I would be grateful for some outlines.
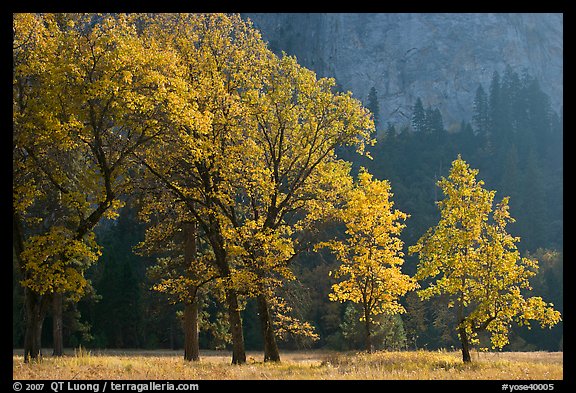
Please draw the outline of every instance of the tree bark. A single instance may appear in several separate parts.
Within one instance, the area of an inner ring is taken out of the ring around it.
[[[24,287],[24,301],[25,311],[24,322],[25,326],[24,345],[24,362],[28,363],[30,359],[35,360],[40,359],[42,355],[41,339],[42,327],[45,315],[45,297],[36,293],[27,287]],[[24,236],[20,217],[13,207],[13,251],[20,271],[21,277],[26,277],[26,270],[21,259],[21,254],[24,249]]]
[[[463,294],[461,293],[458,300],[458,317],[457,315],[459,325],[458,330],[459,337],[461,344],[462,355],[464,364],[471,362],[470,350],[470,346],[469,339],[464,326],[463,325],[465,319],[464,316],[464,307]],[[466,276],[464,274],[462,277],[462,287],[465,288],[465,280]]]
[[[52,304],[53,326],[53,356],[63,356],[63,300],[64,294],[55,292],[52,296]]]
[[[246,358],[242,322],[238,300],[237,291],[226,282],[225,294],[231,334],[233,351],[232,356],[232,364],[246,364]],[[208,237],[214,253],[215,260],[215,264],[221,277],[226,281],[230,280],[231,273],[223,240],[219,229],[213,227],[218,225],[216,220],[214,220],[208,233]]]
[[[267,300],[265,294],[259,294],[257,297],[259,315],[264,343],[264,362],[280,362],[280,357],[271,316]]]
[[[365,326],[365,341],[366,351],[369,353],[373,353],[374,351],[372,340],[372,336],[371,338],[372,333],[370,327],[370,314],[367,308],[364,308]]]
[[[462,327],[457,331],[459,331],[459,335],[461,343],[463,362],[467,363],[471,362],[470,350],[470,346],[467,334],[465,330],[466,329]]]
[[[198,318],[198,304],[196,296],[193,301],[185,305],[184,314],[184,330],[185,336],[184,359],[188,361],[200,361],[199,350],[199,341]]]
[[[27,363],[31,360],[39,360],[42,356],[41,338],[42,332],[42,328],[45,316],[45,297],[34,292],[28,288],[25,288],[25,307],[26,311],[24,347],[24,362]]]
[[[198,314],[198,287],[190,294],[191,300],[185,303],[183,329],[184,327],[184,359],[190,361],[196,361],[200,360],[199,353],[199,337]],[[186,222],[184,225],[184,259],[185,265],[190,266],[194,264],[196,259],[197,251],[196,236],[197,238],[197,227],[196,222]]]
[[[237,292],[231,288],[225,290],[226,296],[226,300],[228,308],[229,321],[232,338],[233,351],[232,358],[232,364],[246,364],[246,357],[244,343],[242,323],[237,296]]]

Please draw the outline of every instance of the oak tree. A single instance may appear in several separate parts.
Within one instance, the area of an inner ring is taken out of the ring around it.
[[[520,239],[509,234],[506,228],[507,224],[515,221],[509,214],[509,198],[505,197],[494,206],[495,191],[483,189],[484,181],[475,179],[479,171],[472,168],[459,156],[452,164],[449,175],[437,182],[446,197],[437,203],[441,214],[438,224],[428,230],[409,251],[419,255],[419,265],[415,277],[419,280],[430,279],[428,286],[417,293],[423,299],[444,295],[449,297],[448,307],[454,309],[457,323],[456,329],[461,343],[463,362],[471,362],[470,351],[472,346],[479,344],[478,334],[484,331],[489,332],[492,348],[501,348],[507,344],[512,322],[529,326],[531,320],[538,321],[542,327],[551,327],[560,321],[560,313],[540,297],[527,297],[531,287],[529,279],[537,273],[539,263],[532,258],[521,257],[516,245]]]
[[[362,309],[361,319],[364,323],[366,351],[373,352],[372,338],[373,330],[372,326],[377,323],[375,316],[382,314],[395,315],[406,311],[399,301],[400,297],[418,287],[416,281],[401,271],[403,261],[403,243],[399,236],[404,226],[403,221],[409,216],[393,207],[389,181],[373,179],[372,175],[361,168],[357,182],[340,213],[340,218],[346,227],[345,238],[341,240],[335,240],[320,244],[329,247],[341,263],[337,270],[331,273],[339,282],[333,285],[329,300],[343,302],[349,301],[359,304]]]
[[[280,361],[269,303],[274,299],[274,286],[281,285],[282,281],[294,279],[289,265],[297,254],[308,247],[311,239],[308,235],[314,221],[321,219],[321,205],[329,204],[333,194],[347,182],[349,167],[335,156],[335,147],[352,144],[363,154],[365,146],[373,143],[371,136],[375,126],[369,112],[349,93],[333,93],[335,82],[330,78],[317,78],[315,73],[299,65],[295,58],[284,54],[281,58],[271,56],[256,76],[259,88],[246,92],[242,100],[246,107],[248,124],[243,151],[237,158],[239,165],[234,183],[236,200],[241,202],[222,210],[230,219],[242,241],[240,245],[244,250],[243,258],[246,270],[254,275],[262,329],[264,337],[265,361]]]
[[[213,256],[212,263],[219,276],[224,288],[233,346],[232,363],[241,364],[246,362],[239,295],[237,288],[237,268],[224,232],[231,226],[229,218],[222,212],[236,205],[231,180],[240,163],[235,159],[242,154],[249,155],[250,150],[245,148],[245,117],[242,96],[255,87],[256,75],[260,70],[261,59],[272,55],[266,48],[258,32],[237,15],[211,14],[157,14],[147,22],[150,34],[165,46],[173,49],[178,55],[176,62],[186,68],[185,84],[180,90],[181,105],[179,114],[171,119],[171,124],[148,150],[135,155],[146,170],[147,176],[155,181],[173,203],[183,205],[188,216],[196,222],[210,246]]]
[[[15,14],[13,21],[14,40],[13,45],[14,69],[13,73],[14,177],[13,188],[14,246],[22,275],[28,304],[25,358],[38,356],[40,352],[40,334],[43,317],[39,304],[51,296],[60,304],[64,294],[78,298],[82,295],[88,284],[82,273],[98,259],[99,251],[94,239],[93,229],[103,217],[114,218],[131,186],[129,171],[133,170],[132,154],[156,136],[178,105],[174,100],[179,89],[180,69],[172,54],[136,29],[136,15],[46,14]],[[54,336],[60,348],[55,348],[55,354],[61,353],[60,333]],[[62,317],[55,314],[55,321]]]

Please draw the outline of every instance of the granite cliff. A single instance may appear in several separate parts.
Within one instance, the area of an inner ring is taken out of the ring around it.
[[[366,104],[369,90],[375,87],[380,108],[380,121],[384,124],[389,121],[398,124],[409,123],[412,107],[418,96],[425,105],[440,108],[447,130],[455,129],[461,120],[470,120],[474,95],[479,83],[487,90],[495,70],[502,74],[507,64],[520,74],[525,71],[538,79],[544,92],[550,96],[552,108],[559,111],[563,103],[563,14],[499,14],[363,13],[335,13],[291,14],[274,13],[270,14],[242,14],[252,20],[276,54],[282,51],[296,56],[301,64],[315,71],[320,76],[334,77],[343,90],[349,90]]]

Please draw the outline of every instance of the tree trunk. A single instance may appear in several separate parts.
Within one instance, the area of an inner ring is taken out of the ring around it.
[[[257,298],[259,315],[264,343],[264,362],[272,361],[275,362],[280,362],[280,357],[271,316],[267,300],[265,294],[260,294]]]
[[[236,290],[228,287],[225,292],[226,294],[226,300],[228,308],[229,321],[232,338],[233,351],[232,358],[232,364],[246,364],[246,357],[244,343],[242,323]]]
[[[232,364],[246,364],[246,359],[242,322],[239,306],[237,293],[235,289],[226,282],[225,294],[228,313],[233,350],[232,357]],[[224,280],[229,281],[231,276],[231,272],[228,263],[224,242],[218,228],[211,228],[208,234],[208,237],[214,253],[215,261],[219,274]],[[215,220],[212,226],[217,226],[217,221]]]
[[[34,292],[30,288],[24,287],[24,305],[25,309],[24,322],[25,326],[24,345],[24,362],[28,363],[30,359],[36,360],[41,359],[42,353],[41,341],[42,327],[45,315],[45,297]],[[19,267],[21,277],[26,277],[26,273],[21,256],[24,249],[24,237],[21,223],[21,219],[13,207],[13,252]]]
[[[41,339],[43,322],[45,317],[45,303],[44,296],[36,294],[28,288],[25,288],[25,308],[26,312],[25,321],[24,357],[24,362],[28,364],[29,360],[36,360],[41,359],[42,355]]]
[[[198,318],[198,303],[196,297],[192,302],[185,305],[184,314],[184,330],[185,336],[184,355],[184,359],[188,361],[200,361],[199,352],[199,341]]]
[[[198,288],[196,288],[190,295],[190,301],[185,303],[183,329],[184,327],[184,359],[190,361],[199,361],[199,338],[198,315]],[[197,227],[195,222],[186,222],[184,225],[184,259],[185,265],[190,266],[194,264],[196,259],[197,251],[196,239],[197,235]]]
[[[463,362],[466,363],[471,362],[470,349],[470,347],[468,337],[465,328],[460,327],[462,328],[459,328],[459,336],[461,343]]]
[[[366,350],[369,354],[374,352],[371,334],[372,333],[370,327],[370,314],[367,308],[365,306],[364,310],[365,324],[365,340]]]
[[[53,356],[63,356],[63,293],[54,293],[52,297],[52,303],[53,325]]]

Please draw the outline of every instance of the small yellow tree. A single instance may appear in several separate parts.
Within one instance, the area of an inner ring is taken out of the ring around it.
[[[366,351],[373,352],[373,346],[371,338],[375,315],[383,314],[394,315],[406,312],[398,299],[418,286],[415,280],[400,271],[403,263],[403,243],[399,237],[401,231],[405,226],[402,222],[409,216],[398,210],[393,210],[392,194],[388,180],[373,180],[372,175],[361,168],[356,186],[351,192],[348,200],[339,215],[346,227],[346,237],[343,241],[338,240],[322,243],[322,247],[327,245],[342,263],[334,273],[334,277],[344,279],[333,285],[329,296],[330,300],[343,302],[350,301],[361,305],[363,311],[361,319],[364,323],[365,331]]]
[[[508,196],[492,209],[495,192],[483,189],[483,180],[475,180],[479,170],[470,169],[468,165],[459,155],[452,165],[448,178],[443,178],[437,183],[447,198],[437,202],[442,214],[436,227],[430,228],[410,250],[411,253],[418,253],[420,261],[415,278],[421,280],[432,278],[431,284],[418,292],[421,299],[428,299],[434,296],[447,295],[450,299],[448,307],[455,309],[458,324],[456,328],[461,342],[463,362],[471,362],[470,347],[478,343],[478,333],[482,331],[490,332],[492,348],[501,348],[508,343],[508,335],[512,321],[529,327],[529,320],[539,321],[541,325],[551,327],[560,321],[560,313],[539,297],[524,298],[522,292],[531,290],[529,279],[537,273],[538,261],[520,257],[516,244],[520,239],[507,233],[506,224],[514,221],[508,210]]]

